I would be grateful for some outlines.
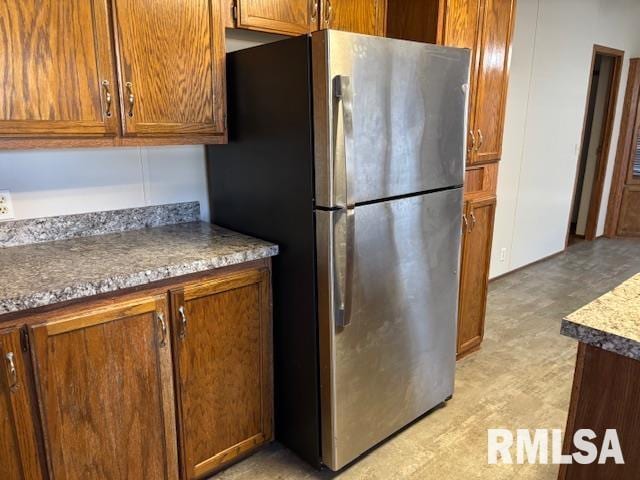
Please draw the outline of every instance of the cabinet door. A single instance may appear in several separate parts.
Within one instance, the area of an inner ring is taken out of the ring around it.
[[[168,313],[166,296],[158,296],[118,302],[106,306],[86,309],[57,318],[53,316],[47,323],[32,327],[32,351],[49,467],[52,478],[69,480],[104,479],[178,479],[178,474],[170,342],[167,323]]]
[[[386,16],[386,0],[323,0],[321,11],[322,17],[323,27],[333,29],[357,33],[382,36],[385,36]]]
[[[479,54],[479,31],[482,14],[482,0],[445,0],[443,16],[443,27],[441,37],[441,41],[443,45],[462,48],[467,48],[471,50],[471,61],[469,103],[469,114],[468,163],[474,154],[474,147],[476,143],[475,132],[473,124],[474,114],[476,106],[475,99]]]
[[[466,220],[463,241],[459,311],[457,352],[459,357],[479,346],[483,338],[488,280],[488,275],[496,199],[494,195],[482,199],[469,201],[465,214]]]
[[[109,24],[107,0],[80,1],[74,0],[3,0],[0,4],[0,113],[0,137],[83,136],[114,136],[117,131],[115,81]]]
[[[224,21],[220,0],[114,0],[114,12],[119,52],[119,67],[122,119],[125,136],[220,135],[224,133],[225,94],[224,79],[225,66]]]
[[[4,480],[38,480],[43,478],[36,431],[35,406],[33,399],[31,378],[28,369],[28,358],[24,358],[19,329],[11,329],[0,333],[0,358],[2,369],[0,381],[0,477]]]
[[[183,476],[190,479],[199,478],[236,459],[250,450],[272,439],[272,369],[269,272],[265,269],[224,276],[173,291],[171,299],[173,316],[172,329],[174,337],[179,419],[179,430]]]
[[[237,26],[239,27],[289,35],[296,35],[308,33],[317,30],[318,26],[319,0],[237,0],[238,13]]]
[[[479,62],[475,96],[475,116],[473,124],[476,138],[476,147],[475,154],[470,157],[470,163],[480,163],[500,160],[501,155],[504,121],[504,115],[508,82],[508,72],[514,0],[484,0],[484,11],[481,30],[480,57]]]

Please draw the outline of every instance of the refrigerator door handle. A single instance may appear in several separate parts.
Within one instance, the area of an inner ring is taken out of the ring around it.
[[[343,250],[339,252],[334,251],[333,256],[335,263],[334,271],[336,276],[337,300],[337,310],[335,314],[336,326],[344,328],[351,323],[351,313],[354,270],[355,244],[355,208],[349,208],[338,211],[336,217],[339,224],[334,229],[334,235],[341,237],[334,239],[333,245]]]
[[[342,106],[342,122],[336,121],[336,139],[341,139],[342,142],[337,141],[336,144],[334,158],[334,183],[335,199],[336,205],[342,208],[352,208],[355,206],[349,194],[348,181],[349,177],[354,178],[353,166],[354,142],[353,115],[353,92],[351,86],[351,77],[342,75],[336,75],[333,80],[333,84],[334,95],[337,101],[336,112],[341,102]]]

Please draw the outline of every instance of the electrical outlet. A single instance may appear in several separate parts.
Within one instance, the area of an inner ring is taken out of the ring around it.
[[[506,248],[501,248],[500,253],[500,262],[504,262],[506,260],[507,250]]]
[[[15,218],[11,198],[10,192],[7,190],[0,190],[0,220],[6,220]]]

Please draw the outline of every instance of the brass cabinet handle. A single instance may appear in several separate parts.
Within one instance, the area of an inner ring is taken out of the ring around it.
[[[167,327],[166,322],[164,318],[164,314],[161,312],[157,312],[157,318],[160,324],[161,330],[161,335],[162,335],[160,344],[162,347],[166,346],[167,338]]]
[[[332,5],[331,0],[325,0],[326,9],[324,17],[325,25],[325,27],[329,28],[332,17],[333,9]]]
[[[15,363],[15,356],[13,352],[8,352],[5,356],[7,363],[8,370],[9,376],[9,382],[10,380],[9,387],[10,391],[13,392],[18,388],[18,380],[17,371]]]
[[[462,215],[463,223],[463,229],[464,231],[468,230],[469,226],[468,220],[466,214],[464,214]]]
[[[469,132],[469,134],[471,138],[471,143],[469,144],[467,148],[468,152],[475,150],[476,140],[476,138],[474,133],[471,129]]]
[[[134,112],[135,98],[133,91],[133,86],[132,82],[126,82],[125,87],[126,85],[128,95],[129,109],[128,115],[129,117],[133,117],[134,116]]]
[[[477,222],[473,209],[470,213],[471,219],[470,231],[474,231],[473,230],[475,227]]]
[[[106,118],[107,117],[111,117],[112,115],[111,108],[112,100],[112,96],[110,90],[110,83],[107,79],[102,81],[102,86],[105,92],[106,113],[105,111]]]
[[[179,336],[180,339],[184,339],[186,337],[187,323],[187,318],[185,313],[184,306],[180,306],[178,310],[181,320],[181,327],[180,331]]]
[[[484,138],[481,129],[478,129],[478,145],[476,149],[477,152],[482,146],[484,142]]]
[[[318,0],[313,1],[313,0],[310,1],[312,2],[311,9],[311,22],[316,24],[317,20],[318,13],[319,7]],[[317,24],[316,27],[317,29]]]

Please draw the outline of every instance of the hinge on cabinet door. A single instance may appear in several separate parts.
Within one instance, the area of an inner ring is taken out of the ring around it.
[[[238,16],[238,12],[237,1],[233,0],[235,1],[232,1],[231,11],[232,17],[235,20],[237,20]]]
[[[22,328],[20,333],[21,337],[21,346],[22,350],[26,353],[30,351],[30,344],[28,332],[26,328]]]

